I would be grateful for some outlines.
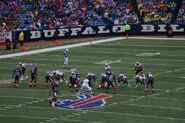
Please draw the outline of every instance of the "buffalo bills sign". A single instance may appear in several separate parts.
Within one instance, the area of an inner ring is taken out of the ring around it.
[[[90,26],[76,27],[70,28],[70,27],[51,29],[47,29],[41,30],[43,29],[33,30],[26,30],[24,31],[25,37],[24,36],[25,40],[23,41],[30,41],[47,40],[62,39],[71,38],[90,37],[99,36],[97,37],[104,36],[123,36],[125,30],[123,25],[107,25],[105,26]],[[166,29],[170,26],[172,27],[174,35],[175,34],[180,35],[184,35],[185,29],[185,25],[179,24],[169,24],[171,25],[162,24],[156,25],[158,24],[136,24],[134,25],[129,25],[131,26],[131,30],[129,31],[129,35],[157,35],[166,34]],[[13,40],[18,40],[19,36],[19,33],[22,31],[18,30],[20,31],[13,31],[13,36],[12,34]]]
[[[57,102],[55,105],[56,108],[63,109],[73,110],[82,109],[93,108],[97,108],[101,107],[106,104],[105,99],[106,99],[110,97],[108,94],[101,94],[96,96],[88,95],[78,95],[78,99],[74,100],[68,100]]]

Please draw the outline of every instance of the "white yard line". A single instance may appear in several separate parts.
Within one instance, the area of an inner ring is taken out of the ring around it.
[[[19,118],[34,119],[47,120],[43,122],[39,122],[42,123],[48,123],[48,121],[56,121],[54,120],[59,121],[66,121],[75,122],[90,123],[100,123],[102,122],[90,121],[81,120],[77,120],[73,119],[75,120],[71,119],[63,119],[63,117],[58,118],[54,118],[42,117],[35,117],[23,115],[6,115],[0,114],[0,117],[6,117]]]
[[[181,101],[185,102],[185,99],[180,99],[170,98],[158,97],[153,97],[151,98],[162,100],[166,100],[177,101]]]
[[[121,103],[121,105],[131,106],[140,107],[150,108],[154,108],[157,109],[155,108],[161,109],[165,109],[174,110],[185,111],[185,109],[181,108],[172,108],[161,106],[152,106],[148,105],[136,104],[135,104]]]
[[[37,100],[41,98],[36,98],[24,96],[0,96],[0,98],[13,98],[18,99],[22,98],[27,99],[36,99]]]
[[[155,97],[151,97],[151,98],[161,100],[165,100],[178,101],[183,101],[184,103],[185,99],[180,99],[172,98],[171,96],[171,98],[157,97],[153,96]],[[117,94],[114,96],[126,97],[130,97],[128,96],[132,97],[136,97],[135,98],[144,96],[142,94],[141,96],[135,95],[131,95],[121,94]],[[174,92],[176,92],[175,90]],[[173,91],[172,90],[172,92],[173,92]]]
[[[120,113],[105,111],[94,111],[88,110],[88,112],[91,112],[103,114],[108,114],[117,115],[126,116],[130,116],[143,117],[148,118],[161,119],[170,120],[185,121],[185,119],[178,118],[164,117],[152,115],[146,115],[138,114],[124,113]]]

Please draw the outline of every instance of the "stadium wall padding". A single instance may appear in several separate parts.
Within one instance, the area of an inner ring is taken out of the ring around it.
[[[85,26],[81,27],[65,28],[46,29],[44,30],[35,30],[23,31],[25,36],[24,38],[26,42],[29,41],[49,40],[62,39],[72,38],[91,37],[95,37],[114,36],[124,36],[125,34],[125,32],[124,25],[108,25],[104,26]],[[169,24],[171,25],[161,24],[157,25],[151,24],[145,24],[139,25],[141,24],[137,24],[133,25],[129,25],[131,26],[131,30],[128,31],[129,35],[139,36],[140,35],[162,35],[166,35],[166,29],[170,26],[172,27],[174,36],[175,35],[185,35],[185,25],[177,24]],[[22,30],[18,31],[13,31],[13,35],[12,36],[13,40],[18,40],[19,34],[21,31]]]

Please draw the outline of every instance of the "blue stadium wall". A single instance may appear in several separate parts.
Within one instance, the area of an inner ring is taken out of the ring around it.
[[[90,37],[94,37],[113,36],[124,36],[125,34],[125,30],[123,25],[109,25],[105,26],[89,26],[69,28],[60,28],[44,30],[36,30],[24,31],[25,42],[26,41],[32,41],[47,40],[62,39],[73,38]],[[144,35],[166,35],[166,27],[167,29],[170,25],[172,27],[174,35],[185,35],[185,25],[175,24],[166,25],[164,24],[157,25],[149,24],[144,24],[140,25],[138,24],[136,25],[129,25],[131,26],[131,30],[129,31],[129,35],[135,36]],[[22,31],[13,31],[13,40],[18,40],[19,34]]]

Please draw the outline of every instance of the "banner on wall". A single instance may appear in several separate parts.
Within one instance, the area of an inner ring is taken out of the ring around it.
[[[12,32],[0,32],[0,44],[4,44],[4,43],[7,38],[11,40],[9,41],[12,41]]]
[[[57,39],[76,38],[85,37],[89,37],[111,36],[123,36],[125,31],[124,26],[125,25],[107,25],[105,26],[86,26],[82,27],[66,28],[51,29],[45,30],[36,30],[24,31],[25,37],[25,41],[30,41],[47,40]],[[147,24],[143,24],[141,25],[137,24],[135,25],[131,25],[131,30],[129,31],[129,35],[159,35],[166,34],[166,28],[169,26],[171,26],[175,35],[184,35],[185,33],[185,25],[174,24],[168,25],[163,24],[157,25]],[[19,35],[20,31],[14,31],[13,34],[13,36],[16,41],[18,38],[18,33]]]

